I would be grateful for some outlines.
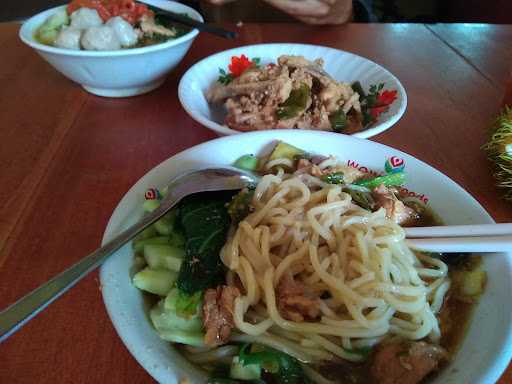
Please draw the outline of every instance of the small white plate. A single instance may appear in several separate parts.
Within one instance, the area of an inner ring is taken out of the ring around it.
[[[320,58],[324,60],[324,68],[335,80],[351,83],[358,81],[362,84],[364,90],[368,91],[370,85],[384,83],[386,89],[397,90],[397,98],[390,107],[389,111],[381,115],[378,122],[368,128],[352,135],[361,138],[368,138],[376,135],[388,129],[396,123],[404,113],[407,105],[407,96],[404,88],[398,79],[383,67],[367,59],[351,53],[331,48],[321,46],[301,44],[260,44],[240,47],[221,52],[210,56],[193,65],[183,76],[179,84],[178,93],[181,104],[191,117],[203,125],[221,135],[233,135],[241,132],[232,129],[225,125],[220,114],[210,107],[205,97],[205,91],[219,78],[219,68],[226,70],[233,56],[239,56],[243,54],[250,58],[260,58],[262,64],[275,63],[279,55],[300,55],[310,60]]]
[[[341,160],[361,169],[383,171],[385,160],[394,156],[397,164],[404,160],[409,193],[418,193],[447,224],[470,224],[493,223],[492,219],[479,203],[457,184],[437,170],[409,155],[387,146],[370,141],[335,133],[294,130],[273,130],[247,133],[216,139],[186,150],[161,163],[140,179],[125,195],[113,213],[105,231],[103,243],[141,218],[145,189],[152,187],[161,187],[178,174],[207,165],[230,165],[243,154],[252,153],[257,154],[266,149],[276,140],[284,141],[313,153],[335,155]],[[476,309],[469,328],[460,350],[451,364],[432,380],[430,384],[494,384],[508,364],[512,355],[512,307],[509,302],[512,289],[512,254],[486,254],[484,258],[484,267],[488,274],[486,289]],[[169,343],[160,339],[153,328],[147,315],[148,307],[141,292],[132,285],[130,275],[134,257],[130,243],[113,255],[102,267],[100,275],[103,298],[110,317],[119,335],[131,353],[150,375],[162,383],[177,383],[180,378],[188,377],[191,383],[205,383],[204,376],[173,349]]]

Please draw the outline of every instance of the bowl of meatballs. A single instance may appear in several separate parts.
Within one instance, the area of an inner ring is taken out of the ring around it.
[[[32,48],[45,60],[66,77],[79,84],[90,93],[106,97],[126,97],[147,93],[163,84],[168,73],[174,69],[186,54],[199,31],[169,22],[159,10],[170,11],[185,15],[197,21],[203,21],[202,16],[195,10],[177,2],[161,0],[150,0],[140,3],[133,0],[107,0],[99,2],[92,0],[74,0],[67,4],[44,11],[28,19],[22,26],[19,33],[21,40]]]

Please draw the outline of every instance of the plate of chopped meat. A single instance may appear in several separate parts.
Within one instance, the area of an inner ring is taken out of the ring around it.
[[[406,110],[407,96],[404,88],[398,79],[385,68],[367,59],[351,53],[322,46],[299,44],[262,44],[240,47],[211,55],[192,66],[181,79],[178,92],[181,104],[193,119],[223,136],[242,132],[277,129],[294,129],[328,131],[352,135],[362,138],[369,138],[393,126],[401,117]]]

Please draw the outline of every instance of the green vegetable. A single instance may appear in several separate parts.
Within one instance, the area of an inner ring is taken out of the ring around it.
[[[54,45],[56,40],[58,36],[59,31],[55,29],[51,29],[49,30],[39,30],[36,35],[36,39],[43,44],[50,45]]]
[[[370,111],[373,107],[377,106],[377,102],[378,96],[380,92],[384,86],[384,82],[377,85],[371,85],[368,94],[365,93],[361,86],[360,82],[354,82],[352,85],[352,89],[360,95],[359,99],[361,106],[361,111],[363,118],[362,125],[366,126],[374,122],[375,118],[371,115]]]
[[[165,340],[177,343],[186,344],[194,346],[205,346],[203,341],[204,335],[202,329],[202,322],[199,316],[193,319],[185,319],[178,316],[171,310],[167,310],[164,303],[168,301],[167,297],[165,300],[162,300],[150,310],[150,317],[152,322],[160,337]]]
[[[383,176],[379,176],[371,179],[367,179],[355,181],[353,184],[368,187],[366,188],[372,189],[377,187],[382,184],[386,186],[399,186],[404,184],[405,180],[405,172],[395,172],[397,173],[388,174]]]
[[[195,293],[190,295],[183,292],[177,289],[178,293],[175,302],[175,308],[176,312],[180,317],[189,318],[197,313],[202,304],[202,299],[203,293],[199,291]]]
[[[177,210],[173,209],[153,224],[157,232],[161,235],[170,235],[173,230],[178,213]]]
[[[227,73],[224,69],[220,68],[219,69],[220,74],[217,81],[222,84],[225,85],[229,84],[233,79],[233,75],[229,73]]]
[[[260,365],[271,374],[275,382],[285,384],[309,384],[311,382],[306,376],[298,360],[284,353],[268,347],[258,346],[258,351],[254,352],[250,352],[248,343],[241,348],[239,355],[239,361],[244,365]]]
[[[135,253],[136,252],[142,252],[144,248],[144,246],[149,245],[175,245],[171,243],[171,238],[167,236],[156,236],[158,237],[153,237],[146,239],[140,239],[134,240],[132,244]]]
[[[281,158],[285,158],[293,161],[299,156],[304,155],[306,152],[303,150],[291,145],[284,142],[279,142],[274,149],[269,157],[269,161]]]
[[[366,95],[359,81],[357,81],[353,83],[352,86],[353,91],[358,93],[360,97],[359,99],[361,102],[364,98],[365,100]]]
[[[181,293],[178,288],[173,288],[164,300],[163,308],[169,321],[168,325],[184,331],[197,332],[201,332],[203,328],[202,318],[202,292],[192,295],[188,295]],[[184,308],[187,312],[183,312]],[[184,305],[187,306],[185,309]]]
[[[251,210],[251,203],[254,193],[254,189],[250,188],[245,188],[236,195],[229,204],[227,209],[233,223],[238,223],[248,216]]]
[[[58,34],[59,30],[65,25],[69,24],[69,17],[66,10],[64,9],[57,12],[51,16],[38,28],[35,36],[37,40],[44,44],[50,45],[54,44]]]
[[[247,364],[245,365],[240,362],[238,356],[234,356],[230,369],[230,377],[234,379],[245,380],[251,380],[260,379],[261,375],[261,366],[258,364]]]
[[[181,316],[179,310],[180,300],[183,300],[182,295],[177,288],[173,288],[169,293],[165,299],[159,301],[150,311],[150,317],[155,328],[158,332],[161,338],[169,341],[196,346],[204,346],[203,340],[204,336],[202,320],[201,316],[202,300],[201,294],[194,297],[193,305],[189,307],[187,316]]]
[[[344,174],[341,172],[335,172],[337,173],[332,173],[324,175],[321,178],[321,180],[327,183],[332,184],[342,184],[344,181]]]
[[[184,249],[163,244],[146,244],[143,249],[144,256],[149,267],[153,269],[166,269],[178,272],[180,269],[185,253]]]
[[[179,273],[177,287],[185,293],[191,294],[215,286],[224,281],[224,268],[218,254],[225,242],[230,223],[230,218],[225,205],[231,200],[234,192],[208,192],[187,196],[180,205],[179,224],[183,230],[186,241],[185,247],[186,251],[185,258]]]
[[[161,296],[165,296],[169,293],[177,278],[177,274],[176,272],[164,269],[156,269],[146,268],[135,274],[133,278],[133,284],[140,289]]]
[[[332,128],[334,132],[343,132],[347,126],[347,117],[344,111],[340,108],[335,112],[331,115],[329,116],[329,120]]]
[[[149,226],[141,232],[134,238],[133,243],[134,244],[142,240],[145,240],[151,238],[156,237],[158,234],[154,227],[153,226]]]
[[[250,171],[254,171],[257,170],[258,166],[258,158],[252,154],[248,154],[242,156],[235,161],[233,165],[238,168]]]
[[[308,101],[310,97],[311,91],[307,84],[302,83],[298,88],[291,91],[290,95],[286,101],[280,105],[276,113],[279,120],[283,120],[288,119],[295,117],[302,111],[306,109]]]
[[[351,195],[353,201],[354,201],[361,207],[368,210],[373,210],[375,203],[373,198],[369,190],[367,191],[363,191],[358,189],[354,189],[349,186],[344,190]]]

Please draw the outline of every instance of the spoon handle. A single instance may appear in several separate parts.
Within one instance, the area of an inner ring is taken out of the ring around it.
[[[168,192],[158,208],[143,218],[137,223],[122,232],[110,241],[75,264],[0,312],[0,342],[3,341],[78,282],[90,272],[99,266],[113,253],[143,230],[161,217],[177,204],[183,197],[199,192],[229,190],[238,190],[254,182],[254,176],[243,172],[226,167],[227,168],[214,168],[195,171],[176,178],[168,185]]]
[[[229,39],[233,39],[238,37],[237,33],[233,31],[229,31],[216,26],[201,22],[193,19],[185,15],[183,15],[156,7],[148,4],[148,8],[152,10],[155,14],[155,15],[169,20],[175,22],[195,28],[197,28],[199,31],[206,32],[225,38]]]
[[[8,307],[0,313],[0,343],[6,339],[55,300],[71,288],[89,273],[99,266],[114,252],[143,230],[161,217],[173,207],[181,199],[177,197],[170,203],[160,207],[129,228],[124,231],[100,248],[91,253],[69,268],[65,270],[50,280],[26,295]]]

